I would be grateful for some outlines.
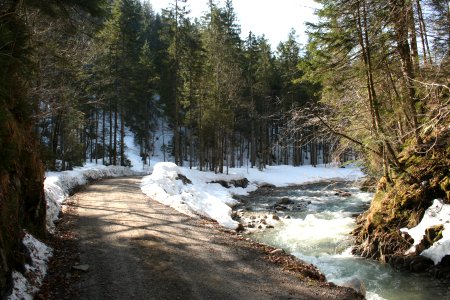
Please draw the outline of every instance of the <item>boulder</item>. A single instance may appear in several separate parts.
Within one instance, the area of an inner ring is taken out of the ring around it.
[[[245,230],[244,226],[240,223],[239,223],[236,229],[236,232],[241,232],[245,231]]]
[[[358,278],[355,277],[351,279],[343,284],[342,285],[342,286],[351,288],[358,292],[359,293],[364,296],[366,295],[366,288],[364,282]]]
[[[184,185],[191,184],[192,184],[192,181],[185,176],[186,175],[181,174],[177,174],[176,180],[180,180],[182,181]]]
[[[81,264],[83,265],[78,265],[72,266],[73,269],[81,271],[86,272],[89,270],[90,266],[86,264]]]
[[[242,179],[231,180],[230,183],[236,187],[246,188],[248,186],[249,182],[250,181],[246,178],[242,178]]]
[[[213,181],[209,183],[215,183],[219,184],[223,187],[228,188],[230,187],[228,183],[229,182],[227,182],[224,180],[215,180],[217,181]]]
[[[268,183],[263,183],[258,187],[261,189],[271,189],[276,188],[276,186],[272,184]]]
[[[294,201],[286,197],[283,198],[276,203],[276,205],[290,205],[295,203]]]
[[[403,271],[408,271],[416,273],[420,273],[424,272],[428,270],[434,266],[434,262],[430,259],[420,255],[404,256],[399,256],[393,255],[387,259],[389,264],[395,269]]]
[[[274,250],[273,250],[268,253],[272,254],[285,253],[285,251],[283,249],[279,248]]]
[[[423,256],[418,255],[413,257],[412,258],[409,262],[409,270],[412,272],[419,273],[427,271],[430,267],[434,266],[434,262],[430,259]]]
[[[351,195],[352,194],[347,191],[341,190],[335,190],[335,194],[336,196],[345,197],[350,197]]]

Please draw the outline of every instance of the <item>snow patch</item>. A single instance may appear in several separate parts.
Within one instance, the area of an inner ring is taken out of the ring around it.
[[[26,232],[22,242],[29,252],[31,260],[31,264],[25,264],[25,275],[15,271],[12,273],[14,285],[12,294],[7,298],[11,300],[26,299],[24,300],[33,299],[34,294],[38,291],[46,274],[48,261],[52,254],[53,250],[35,238],[29,233]]]
[[[238,202],[231,198],[231,194],[224,195],[217,186],[218,184],[212,189],[206,188],[206,183],[196,171],[183,168],[179,168],[176,164],[169,162],[162,162],[155,165],[152,174],[143,178],[141,186],[142,191],[151,198],[164,204],[172,207],[181,212],[192,216],[195,213],[215,220],[221,225],[226,228],[233,229],[237,228],[238,222],[232,220],[231,215],[232,209],[226,204],[235,204]],[[182,180],[177,179],[179,174],[183,175],[192,181],[192,184],[183,184]],[[225,196],[229,196],[221,198],[216,195]]]
[[[417,226],[410,229],[404,228],[400,229],[401,231],[409,234],[414,240],[414,244],[405,254],[415,253],[417,244],[418,246],[424,237],[426,229],[438,225],[443,225],[444,229],[442,233],[442,238],[436,242],[429,248],[423,251],[420,255],[427,257],[433,260],[435,264],[438,264],[445,255],[450,255],[450,204],[444,204],[442,200],[436,198],[433,203],[426,211],[421,221]]]

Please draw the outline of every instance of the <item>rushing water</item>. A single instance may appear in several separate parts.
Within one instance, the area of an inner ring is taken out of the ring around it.
[[[365,193],[347,183],[332,183],[328,182],[302,186],[294,188],[279,188],[268,194],[250,197],[245,209],[251,214],[261,214],[273,210],[273,206],[281,199],[287,197],[294,202],[285,211],[277,212],[282,219],[274,228],[255,232],[250,236],[256,240],[285,250],[303,260],[314,264],[324,273],[328,280],[337,284],[342,284],[353,278],[357,278],[363,281],[367,290],[366,298],[371,299],[428,299],[432,300],[441,299],[450,299],[450,291],[438,282],[422,275],[398,272],[383,264],[351,255],[350,250],[351,242],[349,234],[355,226],[355,216],[367,209],[373,194]],[[336,195],[336,190],[349,192],[351,196]],[[306,204],[306,208],[299,210],[298,208]]]

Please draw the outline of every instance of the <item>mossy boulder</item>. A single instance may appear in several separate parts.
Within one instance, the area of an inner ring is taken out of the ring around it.
[[[357,219],[358,227],[353,231],[356,241],[353,253],[387,262],[390,258],[402,256],[412,246],[412,239],[400,233],[400,228],[412,228],[420,222],[427,208],[432,204],[433,200],[438,198],[443,199],[445,203],[450,203],[450,175],[449,171],[450,159],[450,134],[448,128],[444,128],[430,137],[424,138],[424,145],[417,146],[412,143],[406,147],[400,155],[401,168],[391,171],[391,181],[384,177],[378,181],[377,189],[369,209]],[[425,250],[442,235],[442,227],[428,228],[426,242],[422,246]]]

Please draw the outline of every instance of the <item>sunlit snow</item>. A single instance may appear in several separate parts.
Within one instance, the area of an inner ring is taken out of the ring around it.
[[[153,199],[170,206],[184,213],[190,214],[195,213],[213,219],[226,228],[235,229],[239,224],[231,218],[231,206],[238,203],[233,198],[233,194],[240,195],[245,195],[252,191],[256,190],[258,185],[269,184],[281,186],[295,185],[332,179],[355,180],[365,175],[357,168],[318,167],[306,166],[299,167],[283,166],[270,166],[263,171],[253,168],[234,168],[229,170],[229,175],[200,171],[183,167],[179,167],[172,163],[161,162],[155,165],[151,175],[144,177],[142,184],[142,191]],[[247,178],[251,183],[245,188],[235,187],[227,188],[215,182],[222,180],[229,180]],[[193,184],[183,184],[181,180],[177,180],[178,174],[186,176]]]
[[[438,264],[445,255],[450,255],[450,204],[444,204],[442,200],[436,198],[433,203],[426,211],[420,223],[415,227],[410,229],[404,228],[401,229],[402,232],[407,232],[414,240],[414,245],[406,253],[411,253],[415,252],[417,246],[422,240],[425,234],[425,229],[438,225],[443,225],[444,229],[442,233],[442,238],[436,242],[429,248],[424,251],[420,254],[433,260],[435,264]]]
[[[52,249],[32,236],[26,232],[22,242],[27,249],[31,259],[31,263],[25,265],[25,275],[13,270],[12,278],[13,276],[14,285],[12,293],[7,299],[13,300],[26,299],[24,300],[33,299],[34,294],[39,290],[39,287],[42,283],[47,271],[47,264],[49,259],[52,255]]]

